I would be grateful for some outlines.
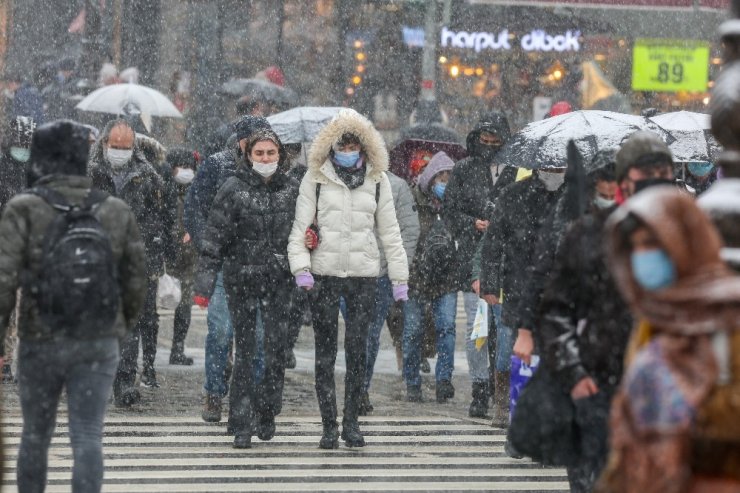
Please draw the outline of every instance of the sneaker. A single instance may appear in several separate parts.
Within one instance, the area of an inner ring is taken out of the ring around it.
[[[145,368],[142,373],[140,381],[141,385],[148,388],[159,388],[160,386],[157,380],[156,375],[156,371],[152,368]]]
[[[421,386],[417,386],[409,385],[407,388],[407,396],[406,400],[409,402],[414,402],[418,403],[423,402]]]
[[[449,399],[453,398],[455,394],[455,390],[453,386],[449,380],[442,380],[436,383],[436,399],[438,403],[444,403]]]
[[[285,368],[288,369],[295,369],[297,365],[297,363],[295,355],[294,350],[290,349],[292,350],[287,351],[285,362]]]
[[[420,369],[422,373],[429,374],[431,371],[431,367],[429,362],[427,358],[423,358],[420,365]]]
[[[137,389],[132,387],[122,390],[119,395],[114,396],[114,403],[116,407],[123,408],[127,408],[132,406],[137,403],[141,401],[141,394]]]
[[[210,394],[207,394],[204,399],[204,405],[202,413],[202,419],[206,422],[220,422],[222,410],[222,399],[218,396]]]

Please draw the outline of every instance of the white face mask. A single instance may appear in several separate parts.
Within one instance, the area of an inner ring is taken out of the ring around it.
[[[178,183],[184,185],[191,183],[194,178],[195,174],[193,169],[188,168],[179,168],[177,172],[174,177],[174,180]]]
[[[19,162],[23,162],[24,163],[28,161],[30,157],[30,149],[19,147],[12,146],[9,150],[10,156],[15,160]]]
[[[600,209],[608,209],[616,204],[616,200],[612,199],[607,199],[598,195],[594,198],[593,202],[596,207]]]
[[[120,149],[108,148],[106,155],[108,160],[112,167],[117,168],[122,167],[130,161],[133,153],[133,149]]]
[[[254,171],[260,175],[266,178],[271,176],[277,171],[278,165],[278,160],[271,163],[264,163],[252,161],[252,166]]]
[[[563,185],[565,177],[565,173],[557,173],[540,170],[538,173],[538,177],[548,191],[555,191]]]

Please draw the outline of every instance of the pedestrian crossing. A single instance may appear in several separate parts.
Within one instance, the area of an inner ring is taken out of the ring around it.
[[[504,452],[505,433],[478,420],[437,417],[363,417],[360,423],[368,445],[361,449],[349,449],[340,444],[338,451],[318,449],[321,427],[318,417],[278,417],[276,436],[270,442],[261,442],[255,436],[251,449],[237,450],[231,447],[233,437],[225,435],[225,423],[214,425],[189,417],[159,417],[118,416],[107,419],[104,437],[105,469],[104,492],[143,492],[328,491],[470,491],[523,492],[546,491],[565,492],[569,490],[565,473],[562,469],[545,468],[530,461],[510,458]],[[48,493],[69,492],[73,454],[69,446],[66,417],[60,416],[49,454]],[[22,424],[21,418],[3,418],[3,439],[5,454],[3,493],[16,493],[15,468]]]

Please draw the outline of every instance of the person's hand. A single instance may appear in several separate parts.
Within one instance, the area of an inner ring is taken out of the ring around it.
[[[480,280],[476,279],[477,280],[473,281],[471,287],[472,287],[472,291],[477,295],[480,295]]]
[[[193,302],[202,309],[206,309],[208,307],[209,303],[209,298],[202,296],[196,295],[194,296],[193,297]]]
[[[492,294],[484,294],[482,297],[483,300],[490,305],[494,305],[499,304],[499,300],[497,296]]]
[[[185,233],[185,234],[182,239],[182,243],[185,244],[190,243],[191,241],[191,235],[190,237],[189,233]]]
[[[485,232],[489,225],[489,221],[485,220],[477,219],[475,222],[475,229],[481,232]]]
[[[518,335],[513,350],[514,354],[527,364],[531,364],[531,359],[534,349],[534,343],[531,331],[525,328],[518,329]]]
[[[572,399],[576,400],[588,397],[595,394],[599,392],[597,385],[591,377],[584,377],[572,388],[570,394]]]
[[[302,288],[306,290],[311,290],[314,285],[314,279],[311,273],[307,271],[299,273],[295,276],[296,284],[297,286]]]
[[[409,288],[407,284],[398,284],[393,286],[392,291],[393,289],[393,296],[395,301],[408,301],[408,292]]]
[[[305,232],[304,244],[307,249],[312,250],[318,246],[319,240],[318,236],[316,232],[312,227],[308,227]]]

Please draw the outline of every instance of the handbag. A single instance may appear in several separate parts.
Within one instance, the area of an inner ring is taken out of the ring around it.
[[[508,432],[507,443],[510,449],[520,455],[527,456],[539,463],[550,466],[564,466],[571,465],[580,458],[580,444],[579,431],[575,421],[575,407],[569,394],[563,391],[560,385],[552,376],[544,363],[533,375],[519,396]]]

